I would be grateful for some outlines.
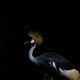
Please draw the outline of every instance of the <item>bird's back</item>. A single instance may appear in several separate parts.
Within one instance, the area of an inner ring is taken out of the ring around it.
[[[73,67],[72,63],[62,56],[56,53],[44,53],[44,54],[39,56],[39,57],[36,58],[39,65],[42,65],[51,69],[56,70],[59,74],[59,68],[63,69],[64,70],[69,70],[74,68],[74,65]]]

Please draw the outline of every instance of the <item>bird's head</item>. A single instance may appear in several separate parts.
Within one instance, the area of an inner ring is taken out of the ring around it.
[[[43,39],[42,35],[38,32],[32,31],[31,30],[28,34],[29,37],[31,37],[31,40],[30,41],[26,41],[24,44],[28,43],[33,44],[41,45],[43,43]]]

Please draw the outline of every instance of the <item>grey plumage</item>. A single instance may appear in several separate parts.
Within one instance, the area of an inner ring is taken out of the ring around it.
[[[32,37],[32,41],[31,39],[30,44],[34,44],[33,45],[30,50],[29,53],[29,58],[31,61],[39,66],[41,65],[48,69],[48,70],[52,69],[50,70],[53,71],[58,74],[66,77],[70,79],[71,80],[80,80],[80,75],[78,71],[79,70],[76,70],[74,66],[73,66],[71,62],[62,56],[56,53],[52,53],[48,52],[50,53],[45,53],[37,57],[35,57],[33,56],[33,52],[37,45],[38,45],[42,44],[43,40],[42,36],[40,36],[42,35],[36,32],[31,32],[30,31],[29,36]]]

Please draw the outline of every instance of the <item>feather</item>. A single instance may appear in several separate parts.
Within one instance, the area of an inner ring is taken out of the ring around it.
[[[68,70],[63,70],[59,68],[62,74],[63,75],[70,79],[71,80],[80,80],[80,74],[76,69]]]
[[[27,34],[34,39],[36,43],[36,44],[41,45],[43,42],[43,37],[42,36],[39,32],[31,31]]]
[[[58,70],[59,70],[59,66],[60,68],[65,70],[73,69],[74,67],[70,61],[65,58],[64,57],[56,53],[44,53],[43,55],[41,55],[35,59],[37,59],[38,62],[38,64],[44,64],[45,65],[46,64],[48,66],[49,65],[50,67],[49,62],[53,64],[53,60],[55,62],[55,64]],[[47,63],[47,64],[46,63]],[[52,67],[53,67],[53,66]]]

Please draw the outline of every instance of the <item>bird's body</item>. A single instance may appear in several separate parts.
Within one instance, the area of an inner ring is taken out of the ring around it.
[[[74,67],[69,60],[68,60],[62,56],[56,53],[52,53],[48,52],[50,53],[45,53],[37,57],[35,57],[33,56],[33,52],[35,49],[37,45],[36,42],[35,44],[32,38],[32,43],[34,43],[34,44],[31,48],[29,52],[29,59],[34,63],[40,66],[41,65],[50,70],[53,71],[58,74],[62,76],[64,76],[69,79],[72,80],[80,80],[80,74],[79,73]],[[34,37],[35,37],[35,36],[34,35]],[[39,35],[39,37],[40,37],[40,36]],[[36,39],[36,41],[37,41],[37,40]]]

